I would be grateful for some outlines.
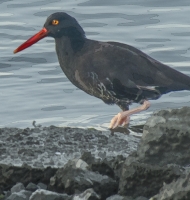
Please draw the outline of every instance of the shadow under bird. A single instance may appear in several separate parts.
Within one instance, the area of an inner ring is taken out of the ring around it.
[[[113,129],[120,125],[125,125],[129,123],[130,115],[148,109],[150,105],[149,100],[158,99],[161,95],[173,91],[190,90],[190,77],[177,71],[166,65],[165,65],[150,57],[141,51],[129,45],[117,42],[104,42],[87,39],[84,31],[75,18],[63,12],[58,12],[49,16],[46,21],[42,30],[29,39],[15,50],[14,53],[21,51],[37,42],[47,36],[55,38],[57,56],[61,67],[66,76],[74,85],[90,95],[94,96],[102,100],[107,104],[117,104],[123,111],[119,113],[111,120],[110,128]],[[139,107],[129,110],[129,105],[133,103],[133,102],[142,104]]]

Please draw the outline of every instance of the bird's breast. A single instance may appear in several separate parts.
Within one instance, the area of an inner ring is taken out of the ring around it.
[[[80,75],[78,70],[75,70],[75,80],[76,80],[78,84],[77,85],[81,88],[82,86],[82,89],[86,91],[86,92],[90,90],[89,86],[83,81]]]

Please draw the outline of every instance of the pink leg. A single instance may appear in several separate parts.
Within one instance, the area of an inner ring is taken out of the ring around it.
[[[128,124],[130,119],[130,115],[140,112],[149,108],[150,106],[150,102],[146,100],[145,100],[143,104],[140,106],[136,108],[129,110],[118,113],[115,117],[112,118],[110,125],[110,129],[113,129],[120,125],[124,125]]]

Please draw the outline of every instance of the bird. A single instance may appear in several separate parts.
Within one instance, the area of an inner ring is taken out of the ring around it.
[[[105,103],[111,105],[115,104],[119,106],[122,111],[115,115],[111,120],[109,128],[114,129],[119,126],[127,126],[129,123],[131,115],[148,109],[150,106],[150,100],[156,100],[165,94],[173,91],[190,90],[190,77],[160,62],[134,47],[123,43],[110,41],[105,42],[88,39],[83,29],[75,18],[65,12],[57,12],[50,15],[47,19],[42,29],[29,39],[13,51],[17,53],[25,49],[46,37],[53,37],[55,40],[56,51],[61,69],[70,81],[74,85],[88,94],[100,99]],[[132,109],[128,107],[133,103],[141,104],[137,107]]]

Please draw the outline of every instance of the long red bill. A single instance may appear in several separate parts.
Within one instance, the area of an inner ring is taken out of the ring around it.
[[[15,48],[14,53],[20,52],[21,51],[29,47],[37,42],[47,36],[48,32],[46,28],[44,28],[41,30],[36,34],[29,39],[21,45],[16,49]]]

